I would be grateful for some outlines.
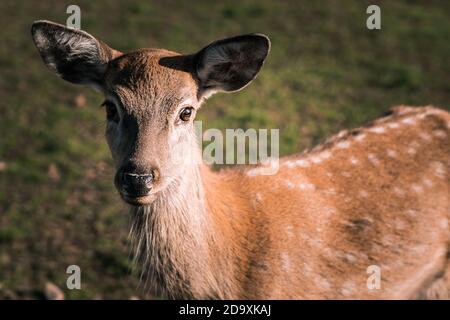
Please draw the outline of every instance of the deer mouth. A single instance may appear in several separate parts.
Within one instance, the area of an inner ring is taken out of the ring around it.
[[[142,206],[151,204],[156,198],[156,194],[154,193],[143,195],[131,195],[124,192],[119,192],[122,199],[124,201],[128,204],[134,206]]]

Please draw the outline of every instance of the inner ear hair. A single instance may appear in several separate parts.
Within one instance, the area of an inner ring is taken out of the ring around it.
[[[209,94],[219,91],[224,91],[229,92],[241,90],[253,80],[261,68],[270,50],[270,41],[267,36],[260,34],[248,34],[220,40],[213,42],[195,55],[196,74],[198,78],[203,91]]]
[[[36,21],[32,26],[31,32],[35,44],[43,60],[48,67],[62,78],[72,83],[87,84],[95,84],[100,83],[109,61],[120,53],[112,49],[86,32],[77,29],[69,28],[59,24],[47,21]]]

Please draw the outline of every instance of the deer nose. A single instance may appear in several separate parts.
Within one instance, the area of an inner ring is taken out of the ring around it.
[[[128,195],[138,197],[147,195],[151,190],[154,178],[153,173],[147,174],[140,174],[125,172],[122,176],[122,188]]]

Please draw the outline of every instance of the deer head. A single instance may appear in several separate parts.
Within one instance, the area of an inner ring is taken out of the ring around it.
[[[184,55],[161,49],[141,49],[129,53],[125,53],[112,49],[86,32],[46,21],[36,21],[31,28],[34,42],[46,65],[60,77],[72,83],[90,85],[102,92],[106,98],[104,104],[107,119],[106,136],[116,168],[115,184],[122,198],[132,205],[148,205],[175,179],[186,173],[186,166],[191,165],[198,153],[193,123],[196,113],[205,99],[216,92],[233,92],[242,89],[254,79],[262,66],[270,48],[270,41],[265,35],[257,34],[243,35],[216,41],[194,54]]]

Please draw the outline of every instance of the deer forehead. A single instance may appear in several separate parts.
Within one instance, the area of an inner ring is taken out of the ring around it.
[[[117,96],[125,109],[131,113],[154,112],[169,112],[175,106],[185,103],[194,104],[198,102],[196,97],[198,89],[196,81],[192,76],[189,64],[188,57],[182,56],[174,52],[161,49],[142,49],[129,53],[125,54],[110,62],[109,64],[104,83],[106,92],[113,95]]]

